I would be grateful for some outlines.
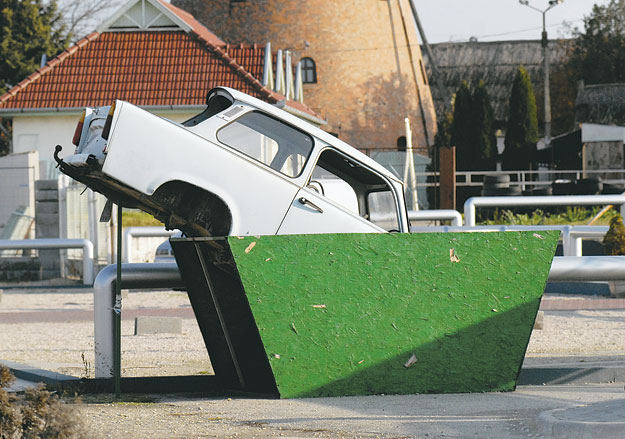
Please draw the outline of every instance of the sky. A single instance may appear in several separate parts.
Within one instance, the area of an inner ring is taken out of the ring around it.
[[[480,41],[512,40],[519,39],[540,39],[542,30],[542,14],[523,5],[517,0],[414,0],[421,21],[429,43],[446,42],[464,42],[475,36]],[[604,5],[609,3],[609,0],[564,0],[564,2],[554,7],[546,13],[546,23],[549,39],[571,37],[571,29],[576,27],[583,30],[583,18],[589,15],[594,4]],[[549,4],[548,0],[529,0],[529,4],[541,10],[546,9]]]

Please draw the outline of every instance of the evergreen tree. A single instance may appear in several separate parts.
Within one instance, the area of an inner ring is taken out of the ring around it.
[[[451,139],[451,129],[453,121],[453,112],[445,112],[442,117],[438,119],[437,126],[437,133],[435,137],[434,144],[437,147],[445,147],[452,146]]]
[[[619,214],[610,220],[610,226],[608,231],[604,237],[603,241],[605,253],[607,255],[625,255],[625,227],[621,216]]]
[[[56,0],[45,2],[41,0],[0,0],[0,93],[3,93],[33,72],[39,67],[42,55],[46,54],[48,58],[55,56],[66,47],[66,42],[63,36],[63,28],[60,24],[61,17],[57,10]]]
[[[482,80],[473,91],[472,99],[473,107],[473,123],[471,129],[472,133],[471,137],[475,154],[474,170],[495,170],[497,153],[495,132],[494,127],[494,114],[489,95]]]
[[[35,71],[40,65],[40,61],[43,54],[50,58],[55,56],[66,47],[66,38],[63,34],[63,27],[61,23],[61,17],[57,10],[56,0],[0,0],[0,95]],[[11,134],[11,127],[7,120],[0,120],[0,156],[8,153],[8,147]]]
[[[571,58],[571,62],[577,74],[577,79],[582,79],[589,84],[625,82],[625,25],[625,0],[611,0],[607,5],[594,5],[590,16],[584,18],[584,32],[577,31],[575,38],[574,52]]]
[[[520,65],[515,76],[511,92],[509,104],[509,114],[506,131],[505,142],[505,149],[503,155],[503,169],[507,170],[522,169],[529,169],[535,154],[538,137],[538,126],[536,110],[536,104],[532,85],[527,70]]]
[[[473,109],[472,96],[467,82],[463,81],[456,94],[454,106],[453,119],[451,126],[451,137],[450,135],[451,146],[456,146],[456,157],[457,169],[462,171],[473,170],[474,157],[474,147],[471,136],[472,126],[474,122],[472,113]]]

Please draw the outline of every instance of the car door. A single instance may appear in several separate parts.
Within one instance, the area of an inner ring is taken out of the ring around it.
[[[299,190],[290,207],[280,227],[278,234],[295,234],[308,233],[312,234],[325,233],[381,233],[385,230],[351,212],[309,187],[304,187]]]

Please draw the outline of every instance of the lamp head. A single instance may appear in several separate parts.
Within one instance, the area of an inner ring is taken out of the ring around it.
[[[555,6],[564,2],[564,0],[549,0],[549,5],[551,6]]]
[[[519,3],[523,5],[527,5],[529,4],[529,0],[519,0]]]

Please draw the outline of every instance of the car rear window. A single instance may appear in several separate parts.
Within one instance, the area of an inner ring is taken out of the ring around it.
[[[253,111],[247,113],[223,128],[217,133],[217,137],[220,142],[267,165],[273,169],[291,177],[296,177],[300,175],[312,150],[314,143],[312,137],[301,131],[261,112]]]

